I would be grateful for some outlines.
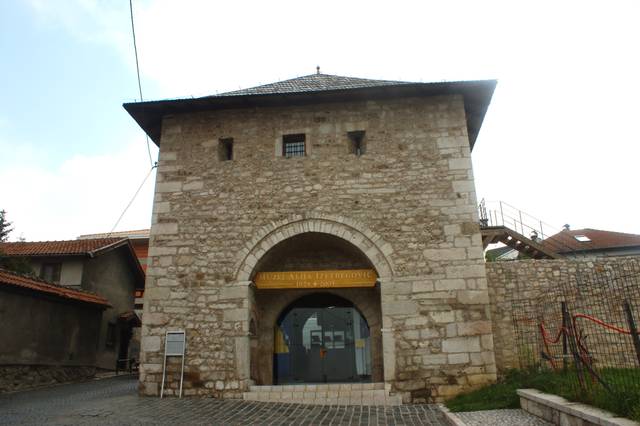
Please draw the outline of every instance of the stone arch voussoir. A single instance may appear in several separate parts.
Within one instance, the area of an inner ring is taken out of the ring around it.
[[[386,242],[377,234],[366,228],[363,224],[342,216],[327,215],[317,216],[296,215],[284,220],[272,222],[255,233],[252,239],[247,242],[239,253],[235,268],[236,272],[236,281],[243,282],[251,280],[253,272],[259,260],[273,247],[280,242],[297,235],[312,232],[328,234],[342,239],[352,244],[362,251],[369,259],[381,278],[388,278],[394,275],[394,268],[390,257],[393,252],[392,246]]]

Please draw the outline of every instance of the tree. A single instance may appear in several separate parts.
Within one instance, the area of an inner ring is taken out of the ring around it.
[[[10,270],[21,274],[32,275],[33,271],[28,260],[22,257],[12,257],[4,255],[0,247],[0,268]],[[9,235],[13,230],[12,225],[7,219],[5,210],[0,210],[0,242],[7,242]]]
[[[0,242],[6,242],[8,239],[9,234],[13,231],[13,228],[11,227],[12,223],[7,220],[6,217],[6,211],[4,210],[0,210]]]

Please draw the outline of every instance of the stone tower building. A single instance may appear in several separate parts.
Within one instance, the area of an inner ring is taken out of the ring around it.
[[[316,383],[386,383],[386,389],[406,401],[442,400],[469,388],[496,380],[487,286],[470,155],[495,86],[495,81],[412,83],[333,76],[319,73],[272,84],[209,97],[125,104],[127,110],[160,148],[151,233],[142,332],[141,393],[157,396],[162,378],[165,332],[173,330],[186,330],[185,394],[237,398],[251,386]],[[177,394],[176,367],[169,363],[166,393]]]

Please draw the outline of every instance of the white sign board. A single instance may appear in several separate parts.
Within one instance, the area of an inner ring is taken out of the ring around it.
[[[177,331],[175,332],[167,332],[166,337],[165,356],[183,356],[185,351],[185,331]]]
[[[160,396],[162,399],[164,392],[167,356],[178,356],[182,357],[180,379],[179,397],[182,396],[185,356],[186,342],[186,335],[184,330],[180,331],[167,331],[165,338],[165,353],[163,365],[163,372]]]

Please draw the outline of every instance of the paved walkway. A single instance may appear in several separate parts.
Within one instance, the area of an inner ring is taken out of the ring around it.
[[[547,422],[520,409],[504,409],[500,410],[493,410],[469,412],[459,412],[454,414],[468,426],[484,426],[488,425],[495,426],[551,426],[552,424]]]
[[[393,407],[373,406],[315,406],[295,404],[255,402],[204,398],[162,399],[136,396],[137,380],[131,376],[122,376],[90,382],[66,385],[0,396],[0,425],[39,425],[43,424],[64,425],[185,425],[197,424],[218,425],[447,425],[438,409],[431,405],[410,405]]]

